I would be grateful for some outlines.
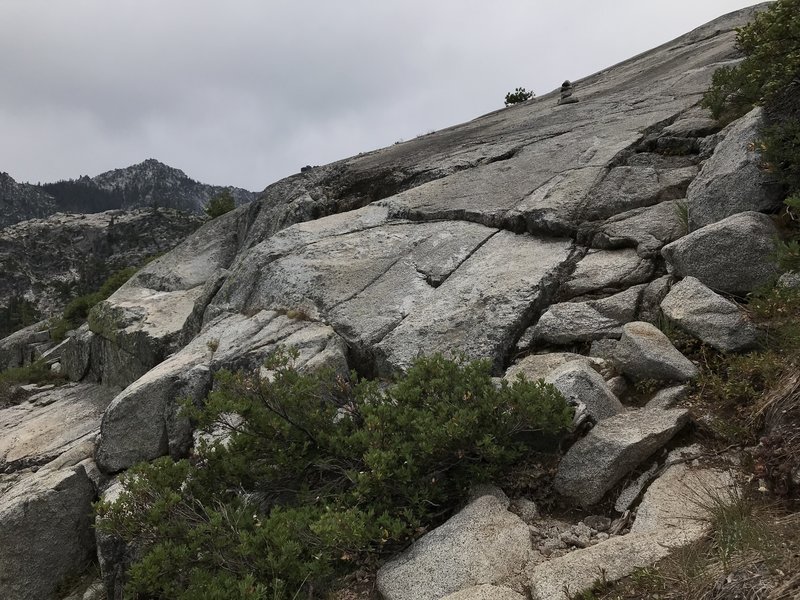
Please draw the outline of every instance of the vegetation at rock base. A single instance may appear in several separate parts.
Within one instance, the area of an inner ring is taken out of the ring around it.
[[[0,339],[1,339],[20,329],[38,322],[40,317],[36,309],[35,305],[23,297],[17,296],[11,296],[6,307],[0,307]]]
[[[129,598],[266,598],[323,597],[335,578],[383,554],[394,552],[449,516],[465,498],[470,486],[489,480],[515,463],[534,440],[544,436],[556,441],[571,423],[571,411],[554,387],[521,379],[495,387],[488,362],[452,361],[439,356],[418,359],[406,375],[387,387],[365,379],[351,383],[331,372],[301,373],[293,367],[291,351],[279,351],[268,362],[269,378],[243,373],[221,372],[204,406],[186,408],[207,435],[190,460],[162,459],[133,468],[123,476],[124,490],[115,502],[98,504],[99,527],[140,548],[139,559],[130,570],[126,593]]]
[[[43,361],[37,361],[30,365],[23,367],[8,369],[0,372],[0,409],[23,401],[26,395],[18,385],[22,384],[64,383],[67,379],[62,375],[51,371],[49,365]]]
[[[506,107],[527,101],[534,97],[534,91],[528,91],[522,87],[518,87],[512,92],[507,93],[505,97],[505,105]]]
[[[771,101],[800,76],[800,0],[777,0],[769,8],[758,14],[752,22],[737,31],[737,45],[744,55],[742,62],[735,66],[722,67],[714,73],[712,86],[704,97],[704,105],[712,110],[714,117],[729,121],[742,115],[755,105]]]
[[[212,197],[204,207],[204,212],[212,219],[216,218],[236,208],[234,197],[229,190],[225,190]]]
[[[50,335],[53,340],[58,341],[64,339],[67,331],[79,327],[86,319],[91,308],[109,297],[138,271],[138,267],[129,267],[116,272],[106,279],[97,291],[79,296],[70,301],[65,308],[60,318],[54,320],[50,326]]]

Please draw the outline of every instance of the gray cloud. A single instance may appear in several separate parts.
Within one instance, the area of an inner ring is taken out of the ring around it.
[[[520,85],[541,94],[553,90],[564,78],[577,79],[673,38],[717,16],[753,3],[749,0],[597,1],[486,0],[389,1],[235,0],[225,3],[208,0],[77,0],[65,3],[41,0],[1,0],[0,5],[0,168],[20,180],[44,181],[97,173],[153,157],[180,168],[201,181],[258,189],[306,164],[321,164],[466,120],[501,107],[504,93]]]

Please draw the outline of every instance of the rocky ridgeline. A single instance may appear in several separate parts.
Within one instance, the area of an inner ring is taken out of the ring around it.
[[[13,297],[22,297],[32,303],[43,318],[59,314],[69,299],[78,294],[96,290],[109,275],[123,268],[141,265],[146,258],[171,250],[204,222],[202,217],[168,209],[144,209],[135,211],[109,211],[86,215],[57,213],[46,218],[25,221],[0,230],[0,306]]]
[[[23,183],[17,183],[8,173],[0,172],[0,228],[25,220],[45,217],[56,212],[57,208],[54,198],[37,186]]]
[[[81,569],[97,552],[108,597],[118,597],[130,551],[112,539],[87,535],[89,502],[119,492],[114,477],[138,461],[185,454],[192,444],[192,426],[178,411],[179,398],[204,398],[219,368],[255,368],[280,344],[298,348],[300,368],[330,367],[383,375],[405,368],[419,353],[456,352],[493,361],[497,376],[542,378],[556,386],[573,406],[581,437],[563,456],[553,485],[566,501],[587,510],[581,522],[565,522],[540,513],[530,499],[508,499],[500,490],[479,490],[463,510],[380,569],[377,588],[386,600],[559,599],[588,588],[598,579],[616,580],[703,535],[702,507],[710,494],[725,494],[733,482],[722,467],[701,462],[702,448],[668,448],[691,417],[678,404],[698,369],[653,324],[663,317],[724,352],[747,349],[759,334],[729,295],[747,293],[776,275],[771,259],[775,226],[768,215],[780,205],[752,146],[762,117],[758,109],[721,131],[697,105],[715,69],[735,57],[735,28],[753,17],[753,8],[717,20],[663,46],[574,84],[581,102],[558,104],[558,92],[401,145],[308,170],[268,187],[257,202],[209,222],[171,252],[153,262],[93,311],[88,325],[67,341],[60,363],[75,384],[41,392],[22,405],[0,411],[3,439],[0,508],[0,595],[15,598],[51,598],[58,580]],[[628,389],[642,379],[665,382],[644,407],[630,407]],[[609,515],[595,511],[614,504]]]
[[[76,213],[95,213],[114,209],[133,210],[143,208],[169,208],[201,215],[204,207],[212,197],[224,191],[230,192],[238,206],[254,200],[259,194],[235,187],[203,184],[188,177],[184,172],[150,158],[140,163],[121,169],[112,170],[93,177],[83,176],[75,180],[58,182],[54,184],[34,185],[15,182],[7,173],[0,173],[0,228],[31,219],[44,218],[59,212]]]

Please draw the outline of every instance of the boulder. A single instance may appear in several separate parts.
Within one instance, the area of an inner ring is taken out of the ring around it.
[[[781,205],[781,190],[776,178],[763,167],[763,160],[758,144],[764,124],[763,108],[757,107],[727,127],[722,133],[723,137],[716,147],[713,154],[704,164],[699,174],[689,186],[686,195],[689,206],[689,231],[695,230],[735,214],[748,211],[775,212]]]
[[[501,584],[513,575],[520,572],[528,560],[531,549],[531,541],[528,526],[517,516],[507,510],[509,503],[493,495],[485,495],[474,500],[443,525],[423,536],[403,554],[385,564],[378,572],[377,589],[385,600],[438,600],[448,595],[474,586]]]
[[[674,285],[661,304],[662,311],[668,319],[695,337],[723,352],[735,352],[750,349],[757,345],[759,332],[757,328],[737,305],[714,292],[694,277],[687,277]]]
[[[623,335],[614,350],[614,361],[620,370],[628,377],[637,381],[650,379],[655,380],[671,380],[684,381],[696,377],[698,373],[697,367],[677,350],[662,332],[652,324],[643,322],[632,322],[623,326]]]
[[[56,598],[56,588],[67,578],[79,574],[91,563],[95,549],[90,517],[95,490],[81,466],[70,469],[26,475],[7,487],[0,483],[0,597],[17,600],[38,600]]]
[[[525,600],[524,596],[508,588],[490,585],[481,585],[468,588],[445,596],[442,600]]]
[[[540,379],[544,379],[554,371],[559,368],[569,363],[575,362],[579,362],[591,365],[595,368],[600,368],[600,362],[596,359],[578,354],[566,352],[551,352],[553,353],[536,354],[528,355],[510,367],[506,372],[503,378],[510,382],[514,381],[518,375],[522,375],[527,381],[536,381]]]
[[[706,535],[709,525],[709,509],[732,493],[732,480],[728,474],[718,469],[693,469],[684,464],[677,464],[668,468],[647,490],[638,509],[637,516],[629,534],[610,538],[595,545],[537,565],[531,569],[529,580],[532,600],[569,600],[591,589],[599,581],[613,582],[631,574],[637,569],[651,565],[668,556],[672,550],[694,543]]]
[[[662,248],[662,254],[673,274],[678,277],[693,276],[714,290],[743,295],[767,283],[779,274],[774,259],[777,229],[769,216],[755,212],[742,212],[697,230]]]
[[[697,167],[693,166],[670,169],[662,169],[646,166],[619,166],[611,169],[602,181],[592,191],[583,216],[588,221],[603,219],[634,209],[655,205],[661,202],[684,198],[687,187],[697,174]]]
[[[210,390],[214,372],[223,368],[257,370],[266,358],[280,346],[294,347],[301,353],[294,365],[301,370],[329,366],[340,372],[347,373],[344,344],[329,326],[316,322],[290,318],[274,311],[261,311],[250,317],[240,314],[222,315],[208,325],[202,333],[180,351],[152,369],[117,395],[104,414],[101,427],[101,438],[96,455],[97,464],[105,473],[116,473],[140,461],[153,459],[168,454],[176,458],[186,453],[191,442],[191,429],[188,420],[180,414],[180,399],[189,398],[195,401],[201,401]]]
[[[532,329],[530,336],[533,341],[546,344],[563,345],[596,340],[606,338],[619,338],[622,334],[622,325],[637,318],[636,313],[645,285],[638,285],[603,299],[580,302],[567,302],[551,305],[541,316]]]
[[[657,408],[662,409],[672,408],[678,402],[684,399],[689,393],[689,385],[674,386],[660,390],[648,401],[646,407],[653,409]]]
[[[638,208],[615,215],[602,222],[593,222],[584,226],[580,233],[580,239],[596,248],[616,248],[634,246],[638,256],[649,259],[658,258],[661,247],[687,234],[687,226],[682,217],[685,200],[663,201],[653,206]]]
[[[585,362],[581,361],[573,361],[562,366],[552,372],[545,378],[545,382],[554,385],[569,403],[577,406],[584,405],[587,413],[594,421],[599,421],[615,415],[624,412],[624,407],[616,396],[611,391],[602,376]]]
[[[530,572],[529,581],[532,600],[571,600],[581,593],[591,589],[600,581],[616,581],[628,575],[638,568],[648,566],[669,555],[669,550],[655,542],[649,535],[628,535],[619,537],[614,537],[597,544],[536,565]]]
[[[572,275],[562,286],[561,294],[566,297],[574,297],[591,293],[622,290],[649,280],[654,270],[655,266],[652,261],[640,257],[634,249],[629,248],[618,250],[591,250],[578,264]]]
[[[671,466],[647,489],[638,508],[636,518],[631,528],[631,534],[649,534],[657,538],[661,544],[674,548],[686,545],[702,537],[710,526],[708,514],[715,507],[732,500],[735,494],[733,479],[729,472],[715,468],[693,468],[683,462]]]
[[[623,477],[665,444],[685,425],[689,417],[688,411],[680,409],[660,410],[639,409],[635,411],[625,412],[601,421],[583,438],[574,444],[561,460],[554,483],[555,488],[560,494],[571,497],[585,507],[595,503]]]
[[[77,463],[93,453],[94,441],[99,429],[103,413],[116,393],[114,389],[94,384],[69,384],[34,394],[26,402],[0,410],[0,464],[11,470],[32,466],[43,465],[69,453],[60,466]]]
[[[40,322],[19,330],[0,340],[0,371],[7,369],[22,367],[32,364],[38,357],[38,349],[44,343],[49,342],[50,337],[46,322]]]

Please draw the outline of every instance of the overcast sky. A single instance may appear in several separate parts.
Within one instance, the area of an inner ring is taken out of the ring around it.
[[[19,181],[52,181],[127,166],[152,156],[201,181],[258,190],[307,164],[323,164],[464,121],[502,107],[505,93],[520,85],[541,95],[558,87],[564,79],[578,79],[669,40],[727,12],[756,3],[745,0],[241,0],[0,0],[0,168]]]

